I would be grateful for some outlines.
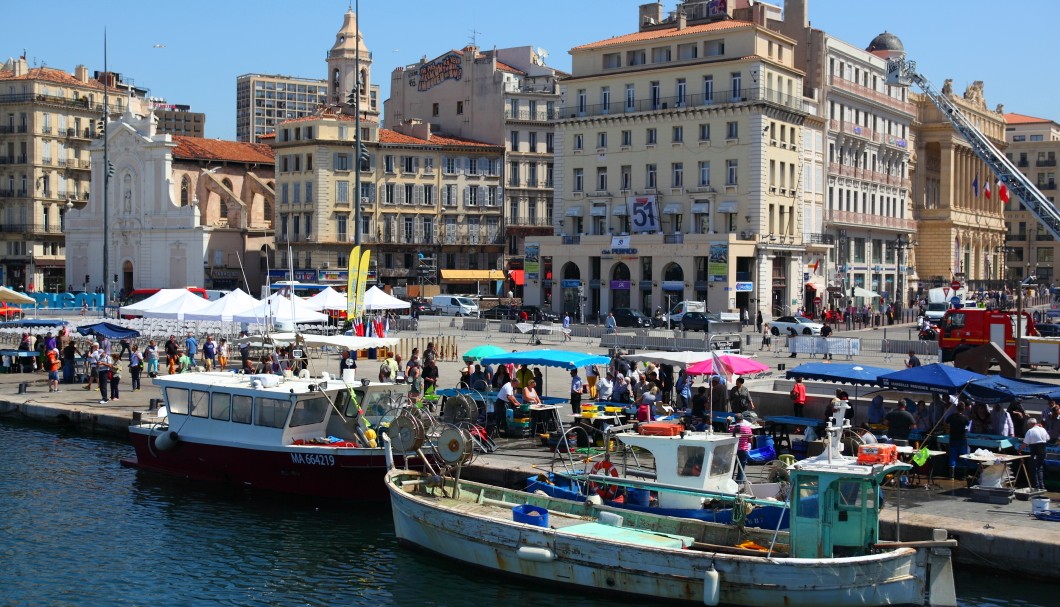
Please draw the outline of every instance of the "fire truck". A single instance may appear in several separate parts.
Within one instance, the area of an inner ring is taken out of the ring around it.
[[[963,352],[988,343],[993,343],[1007,354],[1011,359],[1022,367],[1050,367],[1060,370],[1060,338],[1050,338],[1040,337],[1031,315],[1022,311],[1022,320],[1018,321],[1019,313],[1009,310],[963,308],[948,310],[940,323],[939,342],[943,362],[952,361]]]

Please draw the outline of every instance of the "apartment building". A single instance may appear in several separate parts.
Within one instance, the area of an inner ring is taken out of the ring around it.
[[[324,80],[291,76],[248,73],[236,77],[236,141],[260,143],[264,136],[274,133],[277,123],[310,115],[327,102],[327,86]]]
[[[555,137],[556,150],[554,236],[528,241],[526,279],[526,299],[581,318],[600,317],[612,308],[632,307],[647,313],[684,299],[706,300],[711,311],[761,310],[765,315],[788,313],[803,305],[806,260],[802,152],[808,137],[803,129],[813,108],[803,96],[803,73],[794,66],[794,40],[766,26],[780,17],[779,8],[762,4],[689,2],[665,16],[660,3],[641,5],[636,32],[574,47],[572,76],[561,83],[561,102]]]
[[[1006,269],[1001,277],[1018,281],[1034,275],[1039,283],[1051,285],[1056,281],[1055,261],[1060,258],[1058,243],[1040,224],[1036,217],[1024,208],[1016,196],[1011,196],[1007,204],[1000,197],[997,201],[1003,204],[1006,230],[1005,237],[1008,253],[1004,262]],[[1054,205],[1057,186],[1057,157],[1060,153],[1060,126],[1053,120],[1006,112],[1005,117],[1005,139],[1008,144],[1006,155]],[[993,183],[994,197],[998,196],[998,187]]]
[[[174,135],[196,137],[204,137],[205,131],[206,117],[205,113],[191,111],[190,106],[181,104],[170,104],[160,99],[149,99],[148,102],[157,119],[157,132]]]
[[[409,120],[422,120],[444,133],[504,147],[503,226],[506,248],[500,265],[509,271],[509,290],[521,297],[523,286],[523,252],[527,237],[552,235],[553,212],[554,138],[553,122],[556,118],[559,99],[558,83],[566,74],[547,65],[548,50],[528,46],[482,51],[473,45],[427,60],[426,56],[418,62],[392,71],[390,97],[384,102],[384,123],[387,128],[397,129]]]

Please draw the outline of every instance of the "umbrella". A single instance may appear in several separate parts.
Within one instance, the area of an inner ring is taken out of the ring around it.
[[[792,378],[801,377],[805,379],[819,380],[843,383],[870,385],[881,385],[878,380],[880,376],[892,373],[893,369],[850,363],[840,363],[821,362],[817,363],[807,363],[791,369],[786,372],[786,378]]]
[[[969,371],[937,363],[930,364],[906,369],[880,376],[880,382],[884,387],[924,392],[946,394],[955,394],[963,389],[968,382],[985,378],[986,376]]]
[[[77,332],[82,335],[93,335],[105,337],[109,339],[135,338],[140,336],[140,332],[106,322],[99,322],[91,324],[77,327]]]
[[[480,361],[480,360],[489,356],[504,354],[508,351],[506,349],[493,345],[480,345],[469,350],[463,354],[463,359],[468,362]]]
[[[738,375],[746,375],[763,372],[769,369],[769,366],[749,357],[735,354],[719,354],[718,357],[726,365],[730,367],[733,374]],[[713,364],[715,364],[712,357],[690,365],[686,370],[689,374],[693,375],[714,374]]]
[[[573,370],[578,368],[601,364],[609,364],[611,359],[605,356],[562,350],[543,349],[520,352],[513,352],[489,356],[480,360],[485,364],[494,364],[539,365],[549,367],[558,367]]]
[[[649,362],[656,362],[662,364],[670,364],[683,367],[711,359],[711,353],[702,351],[681,351],[677,352],[656,352],[641,354],[626,355],[622,358],[629,360]]]

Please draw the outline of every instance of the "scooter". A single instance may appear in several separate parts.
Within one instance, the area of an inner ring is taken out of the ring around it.
[[[926,341],[934,341],[938,339],[939,334],[937,326],[932,325],[927,328],[921,328],[918,334],[918,339]]]

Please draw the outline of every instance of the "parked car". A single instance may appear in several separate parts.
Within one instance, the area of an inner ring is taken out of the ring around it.
[[[435,312],[442,315],[463,316],[478,316],[479,312],[479,307],[477,303],[469,297],[453,295],[436,295],[432,297],[431,306]]]
[[[0,302],[0,318],[7,320],[17,320],[23,318],[23,311],[21,308],[9,305],[5,302]]]
[[[680,323],[681,330],[688,331],[710,331],[710,322],[720,322],[720,316],[704,312],[687,311],[683,313]]]
[[[803,335],[819,335],[823,325],[804,317],[798,316],[783,316],[773,320],[770,324],[772,335],[788,335],[788,331],[789,327],[795,329],[796,334]]]
[[[410,304],[409,314],[411,315],[414,310],[419,316],[435,314],[435,311],[431,307],[430,303],[423,300],[417,299],[411,301]]]
[[[519,315],[519,309],[514,306],[506,304],[502,304],[481,312],[481,317],[486,319],[503,320],[516,320]]]
[[[537,306],[531,305],[523,305],[519,310],[526,310],[529,320],[539,319],[540,322],[558,322],[562,319],[558,315],[550,311],[544,310]]]
[[[1035,325],[1040,336],[1045,337],[1060,337],[1060,324],[1044,323]]]
[[[648,328],[652,327],[652,320],[637,310],[629,308],[618,308],[611,310],[617,326],[622,327]]]

